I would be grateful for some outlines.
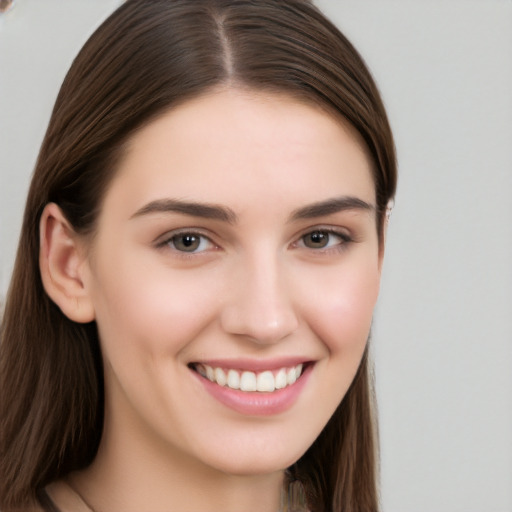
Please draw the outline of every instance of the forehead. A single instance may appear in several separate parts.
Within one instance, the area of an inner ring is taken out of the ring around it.
[[[234,208],[243,211],[257,194],[268,201],[288,202],[291,209],[300,207],[301,203],[322,200],[331,196],[354,195],[374,204],[375,194],[370,161],[364,144],[356,132],[333,115],[318,107],[283,94],[257,92],[237,89],[228,89],[210,93],[188,101],[165,113],[142,129],[130,140],[125,154],[107,194],[105,206],[118,195],[117,202],[136,208],[160,196],[227,203]]]

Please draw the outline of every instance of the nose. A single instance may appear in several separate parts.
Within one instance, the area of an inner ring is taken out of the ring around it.
[[[270,257],[258,259],[251,264],[242,265],[242,271],[233,273],[228,289],[221,316],[222,329],[227,333],[244,337],[256,343],[264,345],[276,343],[285,338],[296,330],[299,324],[298,318],[293,306],[292,294],[284,274],[281,270],[279,262]]]

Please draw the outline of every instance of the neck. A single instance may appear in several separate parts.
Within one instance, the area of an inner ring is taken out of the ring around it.
[[[157,474],[151,472],[118,470],[114,473],[107,470],[107,466],[100,465],[95,463],[86,470],[72,474],[69,478],[69,484],[92,512],[108,512],[120,510],[127,512],[139,512],[144,509],[156,512],[168,512],[176,510],[183,512],[238,512],[242,510],[249,512],[277,512],[283,508],[282,497],[283,475],[278,474],[262,477],[230,477],[204,478],[196,473],[191,475],[167,471]]]

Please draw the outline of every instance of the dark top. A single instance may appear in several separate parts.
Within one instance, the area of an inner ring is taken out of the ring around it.
[[[44,511],[45,512],[61,512],[58,508],[48,495],[45,489],[42,489],[37,492],[37,496],[38,500],[42,507]]]

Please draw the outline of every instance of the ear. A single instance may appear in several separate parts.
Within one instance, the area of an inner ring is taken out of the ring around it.
[[[379,261],[378,264],[379,268],[379,272],[382,272],[383,263],[386,244],[387,238],[387,233],[390,219],[394,204],[394,200],[390,200],[387,205],[385,215],[382,222],[382,230],[379,243],[379,252],[378,257]]]
[[[87,268],[87,261],[84,248],[78,237],[58,206],[54,203],[49,203],[43,211],[40,222],[40,243],[39,264],[43,285],[48,295],[67,317],[75,322],[84,323],[92,321],[95,317],[93,305],[84,282],[85,269]]]

